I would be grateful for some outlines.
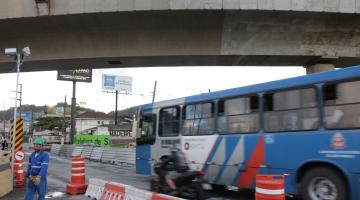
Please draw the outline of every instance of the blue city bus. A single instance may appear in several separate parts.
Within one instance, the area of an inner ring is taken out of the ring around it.
[[[256,174],[286,174],[285,183],[285,194],[297,195],[307,200],[360,200],[360,66],[347,68],[231,89],[148,104],[141,106],[137,123],[136,172],[142,174],[153,174],[152,164],[169,154],[169,146],[178,145],[185,154],[192,169],[204,171],[207,180],[212,184],[254,189]]]

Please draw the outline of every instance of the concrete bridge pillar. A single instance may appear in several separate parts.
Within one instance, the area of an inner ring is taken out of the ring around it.
[[[308,66],[304,67],[306,68],[306,73],[309,74],[321,72],[326,71],[334,70],[335,68],[336,67],[332,64],[316,64]]]

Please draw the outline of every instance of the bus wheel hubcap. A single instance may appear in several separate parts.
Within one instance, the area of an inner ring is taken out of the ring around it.
[[[310,183],[308,189],[308,191],[312,200],[334,200],[338,199],[338,192],[336,187],[334,183],[330,180],[324,177],[315,177]]]

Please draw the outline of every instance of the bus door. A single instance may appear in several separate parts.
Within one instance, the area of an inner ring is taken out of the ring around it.
[[[156,115],[151,113],[143,113],[140,117],[139,124],[139,128],[136,135],[137,139],[136,138],[137,143],[136,152],[136,173],[142,174],[146,174],[150,175],[151,173],[151,163],[152,165],[151,156],[151,148],[155,142],[156,136]]]

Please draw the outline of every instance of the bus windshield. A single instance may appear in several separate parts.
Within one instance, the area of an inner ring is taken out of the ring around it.
[[[140,118],[139,129],[140,129],[137,135],[137,139],[138,143],[145,144],[149,144],[154,143],[155,139],[155,130],[156,120],[156,116],[152,114],[148,114],[146,115],[142,115]]]

